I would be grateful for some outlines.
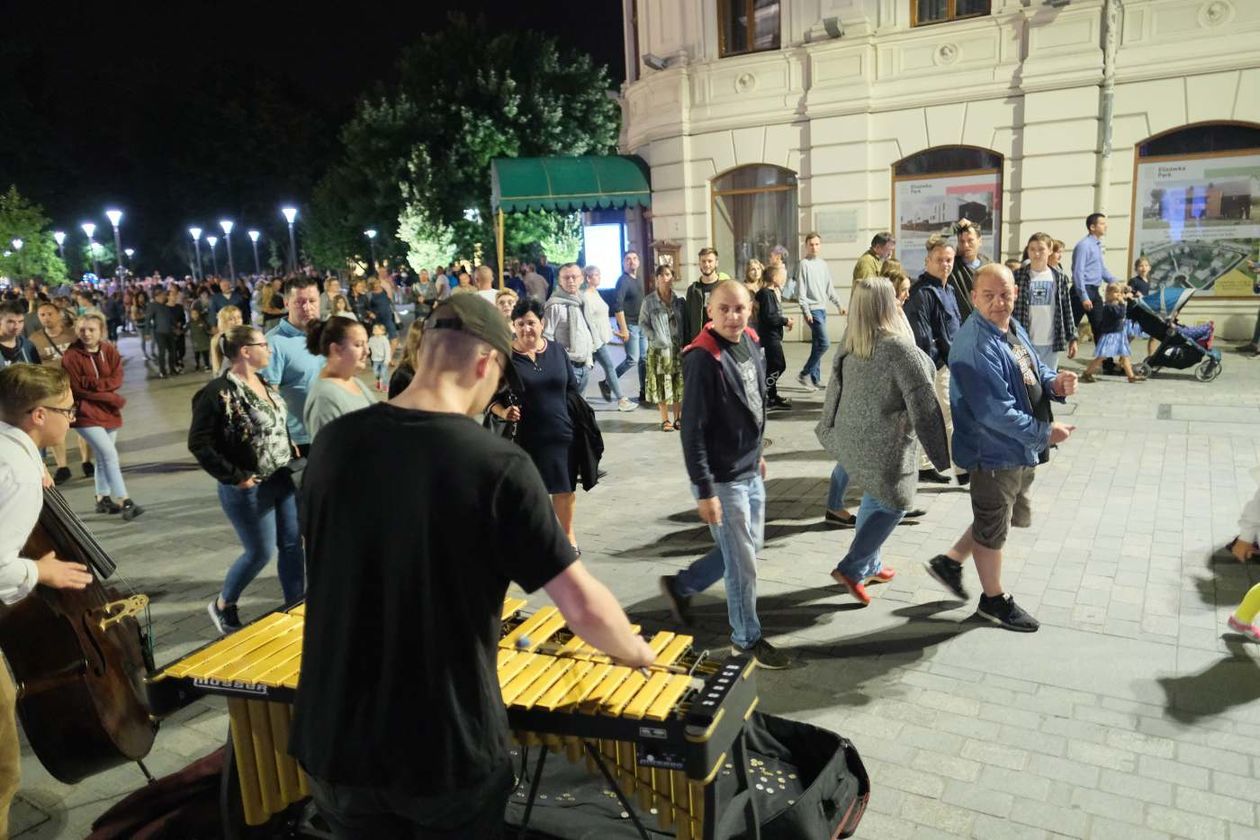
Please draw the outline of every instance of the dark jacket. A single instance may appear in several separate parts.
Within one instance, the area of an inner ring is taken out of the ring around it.
[[[175,326],[173,307],[156,301],[150,301],[147,306],[144,317],[152,332],[156,334],[173,334]]]
[[[758,471],[764,435],[765,418],[766,370],[755,331],[746,328],[741,340],[749,345],[750,356],[756,366],[761,408],[755,413],[745,393],[737,363],[730,353],[723,351],[721,340],[707,327],[683,352],[684,394],[682,440],[684,458],[690,480],[698,489],[701,500],[715,496],[714,484],[733,481],[753,476]]]
[[[686,290],[684,306],[684,319],[683,332],[681,344],[685,347],[698,337],[703,327],[709,320],[705,303],[708,296],[720,281],[715,279],[714,283],[706,284],[697,279]]]
[[[574,435],[570,448],[570,463],[575,472],[575,484],[580,481],[583,489],[589,492],[598,482],[600,460],[604,451],[604,442],[593,409],[577,391],[572,389],[567,392],[567,405],[573,428]]]
[[[97,353],[89,353],[81,340],[77,340],[66,349],[61,361],[70,378],[71,386],[78,413],[72,428],[95,427],[114,429],[122,427],[122,409],[127,401],[117,392],[123,381],[123,366],[121,357],[114,345],[106,341],[101,342]]]
[[[257,455],[243,426],[243,418],[248,416],[247,409],[241,407],[229,416],[228,406],[242,399],[235,388],[224,375],[211,380],[192,397],[192,416],[187,442],[188,448],[203,469],[222,484],[235,485],[256,474],[259,468]]]
[[[971,300],[975,272],[978,268],[974,270],[962,261],[961,255],[957,255],[952,270],[948,278],[948,286],[953,292],[960,316],[960,323],[966,320],[973,308]],[[981,266],[992,261],[985,255],[980,252],[977,256]]]
[[[0,356],[0,370],[12,364],[22,363],[37,364],[41,364],[41,353],[31,340],[24,335],[19,334],[17,338],[16,344],[18,355],[17,361],[10,363],[2,356]]]
[[[768,341],[782,341],[784,328],[787,324],[788,318],[784,316],[781,301],[772,288],[763,288],[757,292],[755,299],[757,310],[757,332],[763,345]]]
[[[938,370],[946,365],[954,336],[961,326],[962,320],[953,291],[934,276],[924,272],[912,286],[903,309],[914,334],[916,345],[929,355]]]

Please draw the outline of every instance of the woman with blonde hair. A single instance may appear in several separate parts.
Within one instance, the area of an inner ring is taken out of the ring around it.
[[[225,348],[226,335],[234,328],[243,325],[243,317],[239,308],[235,305],[228,304],[219,310],[217,316],[217,329],[210,348],[210,368],[217,376],[225,373],[230,364]]]
[[[944,420],[933,389],[934,364],[915,344],[909,324],[897,303],[892,282],[880,276],[855,281],[849,306],[848,325],[836,358],[816,434],[823,447],[838,461],[831,478],[826,522],[857,529],[848,552],[830,575],[864,605],[870,603],[865,584],[890,581],[896,572],[881,565],[880,548],[910,509],[918,479],[918,444],[920,440],[933,464],[939,469],[948,468],[949,458]],[[851,477],[865,490],[857,516],[847,515],[842,502]]]

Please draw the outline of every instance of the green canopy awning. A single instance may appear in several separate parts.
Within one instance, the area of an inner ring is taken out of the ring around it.
[[[628,207],[632,206],[651,207],[651,194],[647,167],[639,158],[627,156],[584,156],[578,157],[498,158],[492,161],[492,209],[508,213],[535,210],[570,211]]]

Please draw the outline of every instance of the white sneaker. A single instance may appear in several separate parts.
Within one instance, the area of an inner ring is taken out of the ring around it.
[[[812,392],[817,390],[809,378],[808,374],[803,373],[797,376],[797,383],[806,391]]]
[[[627,397],[623,397],[618,401],[617,410],[621,412],[631,412],[636,410],[636,406]]]

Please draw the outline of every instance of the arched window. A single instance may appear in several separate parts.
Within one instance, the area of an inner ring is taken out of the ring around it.
[[[968,146],[943,146],[928,149],[909,156],[893,164],[893,232],[897,242],[897,251],[903,262],[921,257],[923,245],[932,234],[951,235],[956,224],[964,218],[980,226],[983,238],[982,250],[993,257],[999,252],[1002,212],[1002,156],[991,150]]]
[[[1221,298],[1252,298],[1260,292],[1260,125],[1220,121],[1190,125],[1156,135],[1136,145],[1130,262],[1144,256],[1152,265],[1150,278],[1154,288],[1192,289]]]
[[[719,265],[739,280],[750,259],[756,259],[769,266],[771,250],[780,245],[787,250],[785,264],[792,270],[798,250],[798,184],[796,172],[770,164],[755,164],[738,167],[712,180],[713,243],[719,254]]]

